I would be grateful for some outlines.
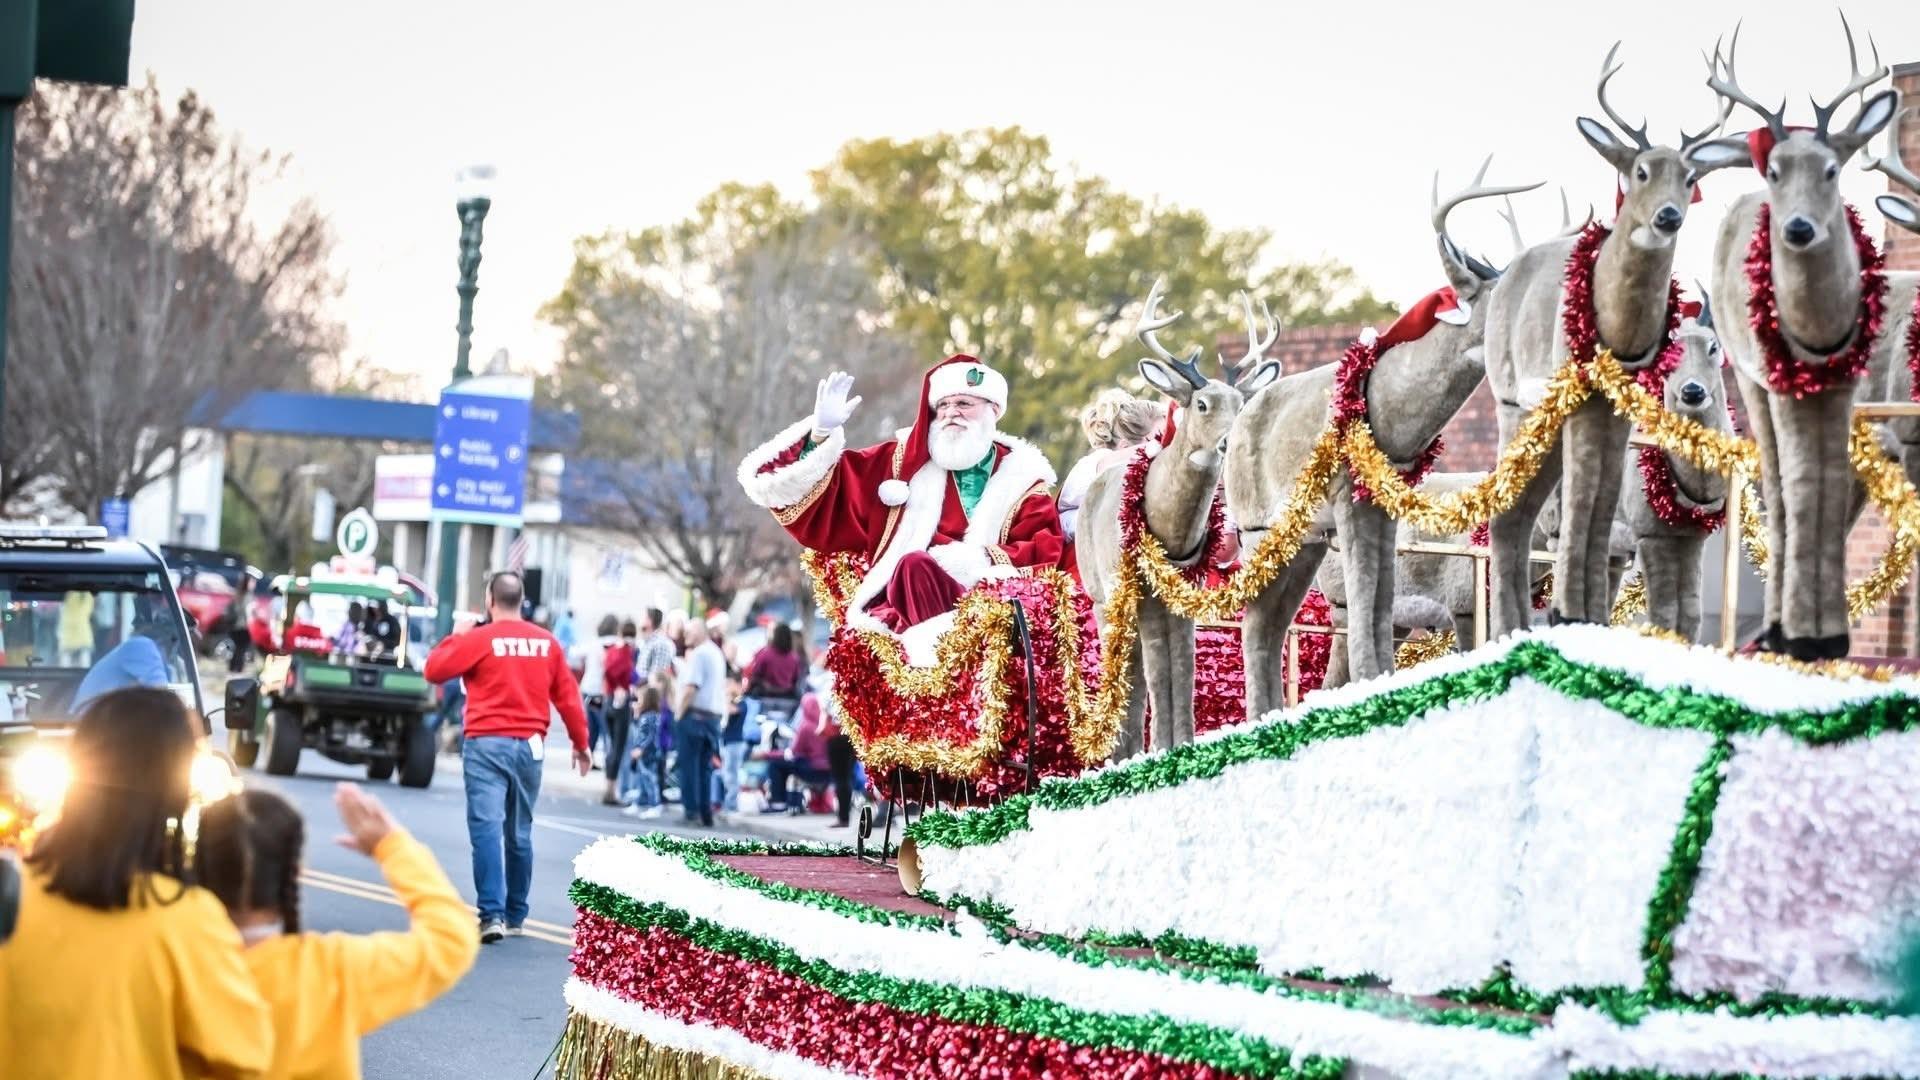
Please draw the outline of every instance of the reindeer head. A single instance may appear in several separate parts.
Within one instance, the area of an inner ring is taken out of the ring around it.
[[[1712,427],[1716,409],[1724,412],[1726,405],[1723,373],[1724,357],[1713,323],[1710,302],[1705,287],[1695,286],[1702,301],[1699,315],[1683,320],[1675,334],[1682,347],[1680,362],[1666,380],[1665,405],[1668,410]]]
[[[1434,173],[1431,200],[1431,219],[1437,246],[1448,281],[1461,301],[1469,306],[1470,318],[1483,321],[1480,305],[1474,302],[1500,278],[1502,271],[1458,248],[1447,233],[1446,222],[1451,210],[1474,199],[1522,193],[1540,187],[1540,183],[1525,185],[1488,187],[1483,183],[1492,158],[1491,153],[1483,162],[1470,185],[1442,200],[1439,193],[1439,173]],[[1509,225],[1517,228],[1509,216]]]
[[[1722,139],[1717,145],[1740,143],[1740,160],[1761,170],[1767,182],[1774,240],[1790,250],[1803,251],[1818,247],[1836,236],[1849,243],[1837,177],[1846,161],[1893,120],[1899,106],[1899,95],[1890,89],[1865,100],[1849,125],[1836,131],[1831,124],[1835,113],[1846,100],[1865,91],[1888,74],[1873,43],[1873,69],[1862,73],[1852,32],[1842,13],[1853,78],[1825,104],[1813,100],[1816,123],[1814,129],[1788,129],[1784,119],[1786,102],[1771,110],[1738,86],[1735,65],[1739,29],[1738,25],[1723,61],[1717,45],[1710,64],[1709,85],[1729,104],[1742,104],[1766,121],[1771,148],[1764,160],[1754,160],[1743,139]]]
[[[1613,124],[1631,140],[1631,146],[1605,124],[1589,117],[1577,118],[1579,133],[1619,172],[1624,188],[1615,228],[1625,231],[1631,243],[1641,248],[1670,248],[1684,222],[1697,180],[1708,171],[1744,162],[1744,148],[1711,150],[1717,144],[1710,141],[1731,112],[1731,102],[1723,105],[1714,124],[1696,135],[1682,132],[1679,150],[1650,143],[1645,122],[1636,127],[1625,122],[1607,100],[1607,85],[1623,66],[1615,61],[1621,43],[1615,42],[1603,62],[1597,89],[1599,105]]]
[[[1264,360],[1264,350],[1277,339],[1279,326],[1262,302],[1268,333],[1261,339],[1253,316],[1251,300],[1243,293],[1238,296],[1249,328],[1249,353],[1237,366],[1221,359],[1225,380],[1209,379],[1196,368],[1203,349],[1195,344],[1184,359],[1176,359],[1157,339],[1156,332],[1182,317],[1179,311],[1160,316],[1157,309],[1165,283],[1165,277],[1157,279],[1148,296],[1137,331],[1138,339],[1160,359],[1142,359],[1138,370],[1151,386],[1186,409],[1175,436],[1175,445],[1198,467],[1218,466],[1225,449],[1227,437],[1246,394],[1256,393],[1279,378],[1278,362]],[[1240,372],[1252,367],[1251,374],[1241,379]]]
[[[1896,106],[1894,119],[1888,129],[1888,149],[1884,155],[1867,163],[1868,169],[1880,172],[1920,196],[1920,178],[1904,165],[1900,158],[1900,145],[1899,118],[1901,109]],[[1876,206],[1889,221],[1911,232],[1920,233],[1920,206],[1906,196],[1890,193],[1876,198]]]

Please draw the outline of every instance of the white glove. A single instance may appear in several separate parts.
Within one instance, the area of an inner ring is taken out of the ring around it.
[[[848,397],[854,381],[852,376],[844,372],[836,371],[820,381],[817,387],[814,414],[814,427],[816,432],[829,433],[845,424],[861,401],[861,397]]]

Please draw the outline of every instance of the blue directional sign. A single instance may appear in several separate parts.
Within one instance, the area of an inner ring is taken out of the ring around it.
[[[522,522],[531,404],[527,398],[455,392],[448,390],[440,398],[434,450],[435,460],[431,506],[435,516],[449,520],[518,526]]]
[[[110,538],[125,538],[129,535],[130,513],[130,504],[127,499],[107,498],[101,501],[100,523]]]

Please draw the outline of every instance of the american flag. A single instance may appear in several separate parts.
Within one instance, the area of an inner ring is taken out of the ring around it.
[[[508,569],[516,574],[524,571],[527,557],[529,552],[529,542],[523,530],[517,532],[510,546],[507,561]]]

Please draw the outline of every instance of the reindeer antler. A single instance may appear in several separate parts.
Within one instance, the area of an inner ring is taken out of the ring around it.
[[[1714,329],[1710,294],[1705,285],[1696,279],[1695,284],[1696,291],[1700,298],[1701,311],[1695,320],[1696,324],[1705,329]]]
[[[1597,97],[1602,110],[1623,133],[1632,138],[1639,150],[1644,151],[1652,148],[1647,133],[1648,127],[1645,122],[1636,127],[1627,123],[1624,119],[1611,105],[1607,96],[1607,89],[1610,81],[1622,68],[1624,64],[1616,62],[1616,56],[1622,43],[1617,40],[1604,58],[1597,88]]]
[[[1920,178],[1903,163],[1900,157],[1900,123],[1904,107],[1896,109],[1887,131],[1887,148],[1884,154],[1866,161],[1865,168],[1872,171],[1879,171],[1892,180],[1920,195]],[[1888,219],[1913,232],[1920,232],[1920,205],[1898,194],[1890,193],[1878,197],[1876,204]]]
[[[1526,246],[1517,223],[1517,219],[1510,196],[1504,196],[1503,201],[1504,209],[1498,212],[1499,216],[1507,223],[1512,246],[1512,256],[1516,257],[1524,251]]]
[[[1144,309],[1136,329],[1137,338],[1141,343],[1185,378],[1197,389],[1205,386],[1208,379],[1197,370],[1197,362],[1203,354],[1203,347],[1194,345],[1184,360],[1177,358],[1159,343],[1156,332],[1180,319],[1184,313],[1176,311],[1164,316],[1158,315],[1157,310],[1167,280],[1163,275],[1157,278],[1148,295]]]
[[[1707,85],[1724,99],[1745,106],[1766,120],[1769,129],[1776,141],[1784,140],[1788,134],[1784,119],[1786,104],[1784,97],[1779,110],[1768,109],[1740,87],[1735,70],[1735,59],[1741,23],[1737,23],[1724,58],[1717,39],[1713,54],[1708,60],[1710,71]]]
[[[1543,181],[1525,185],[1497,186],[1485,186],[1484,181],[1492,159],[1490,153],[1483,161],[1472,182],[1468,187],[1451,195],[1443,202],[1439,194],[1439,175],[1437,169],[1433,176],[1431,202],[1431,222],[1436,233],[1476,274],[1490,281],[1500,273],[1489,265],[1462,252],[1447,233],[1446,222],[1451,211],[1466,202],[1480,198],[1511,195],[1530,191],[1543,186]]]
[[[1241,373],[1263,362],[1265,349],[1272,346],[1277,339],[1280,329],[1279,323],[1272,315],[1266,301],[1262,298],[1260,302],[1261,313],[1267,325],[1267,334],[1263,339],[1259,335],[1259,323],[1255,322],[1250,295],[1244,291],[1237,291],[1235,296],[1248,328],[1248,349],[1240,363],[1230,362],[1222,352],[1218,358],[1223,371],[1224,381],[1230,386],[1236,385]]]
[[[1852,76],[1848,84],[1824,106],[1816,99],[1811,99],[1815,112],[1817,137],[1824,142],[1829,134],[1829,125],[1836,110],[1848,98],[1859,94],[1889,74],[1889,70],[1881,61],[1876,42],[1870,33],[1869,40],[1873,55],[1873,70],[1862,73],[1858,63],[1858,53],[1854,36],[1843,10],[1840,15],[1846,37]]]
[[[1556,238],[1563,238],[1580,235],[1594,219],[1594,206],[1590,203],[1585,217],[1577,226],[1572,222],[1566,189],[1561,187],[1560,192],[1563,214],[1562,229]]]

